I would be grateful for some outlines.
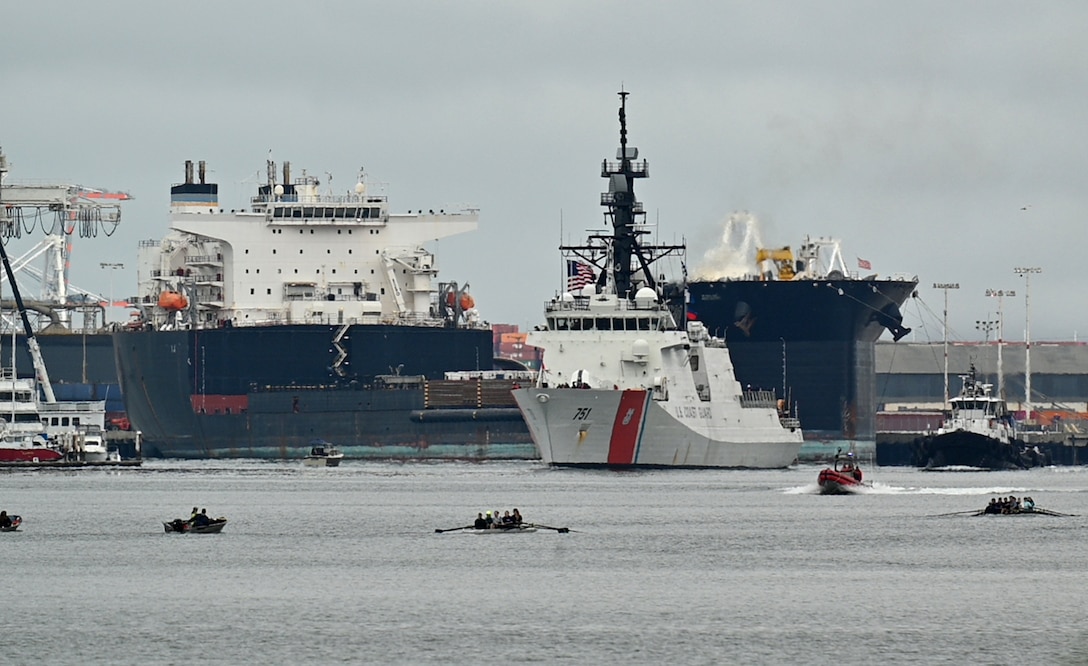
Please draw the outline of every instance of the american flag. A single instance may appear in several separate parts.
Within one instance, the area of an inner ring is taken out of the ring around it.
[[[594,282],[596,278],[595,274],[591,266],[585,263],[573,260],[567,260],[567,291],[577,291]]]
[[[863,259],[859,257],[857,260],[859,269],[870,270],[872,269],[871,262],[867,260]]]

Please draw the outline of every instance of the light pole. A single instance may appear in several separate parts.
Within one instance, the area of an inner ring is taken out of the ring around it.
[[[1002,358],[1003,340],[1003,296],[1015,297],[1015,291],[1009,290],[997,290],[987,289],[985,293],[987,297],[997,297],[999,302],[998,313],[997,359],[998,389],[998,396],[1004,399]]]
[[[998,320],[976,320],[976,329],[982,331],[984,334],[984,341],[986,346],[988,346],[989,337],[990,333],[997,330],[998,326]]]
[[[116,270],[125,268],[123,263],[111,263],[103,262],[99,264],[101,269],[111,269],[109,274],[110,278],[109,302],[107,307],[113,307],[113,277]],[[104,314],[104,326],[107,322],[105,320],[105,311]]]
[[[1041,273],[1041,267],[1016,267],[1012,270],[1017,274],[1025,278],[1025,319],[1026,323],[1025,334],[1025,419],[1030,421],[1032,408],[1030,365],[1030,275],[1034,273]]]
[[[944,344],[944,372],[943,376],[944,382],[944,405],[948,405],[949,399],[948,372],[948,343],[947,326],[948,304],[948,290],[953,289],[959,289],[959,283],[934,283],[933,288],[944,290],[943,334]]]

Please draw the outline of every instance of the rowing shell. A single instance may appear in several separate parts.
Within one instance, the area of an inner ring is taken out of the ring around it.
[[[462,532],[467,534],[486,535],[490,535],[514,533],[536,532],[538,528],[525,526],[527,527],[520,527],[504,529],[505,528],[493,529],[477,529],[471,528],[463,529]]]

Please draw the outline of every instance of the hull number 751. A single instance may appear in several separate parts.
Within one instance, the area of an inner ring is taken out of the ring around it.
[[[587,419],[592,409],[593,408],[579,407],[576,411],[574,416],[572,420],[583,420]]]

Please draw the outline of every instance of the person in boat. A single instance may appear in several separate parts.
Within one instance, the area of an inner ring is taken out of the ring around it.
[[[1024,497],[1022,504],[1022,511],[1029,512],[1034,511],[1035,507],[1034,500],[1030,497]]]
[[[995,514],[1000,513],[1001,510],[996,498],[991,498],[990,502],[984,510],[984,513],[989,514]]]
[[[502,518],[500,512],[496,509],[493,513],[493,519],[492,528],[496,529],[501,528],[502,524]]]
[[[12,527],[12,521],[5,510],[0,511],[0,528],[6,529]]]
[[[514,526],[514,519],[511,515],[508,509],[504,514],[502,518],[502,525],[504,529],[508,529]]]
[[[486,524],[485,529],[490,529],[492,526],[494,521],[493,516],[491,511],[487,511],[485,521]]]
[[[512,514],[514,521],[514,525],[521,525],[523,521],[520,513],[518,509],[514,507]]]
[[[188,521],[191,526],[195,521],[199,513],[198,507],[194,506],[192,509],[191,515]]]
[[[211,523],[210,519],[206,513],[206,507],[193,519],[193,525],[197,527],[205,526]]]
[[[478,516],[474,523],[474,529],[488,529],[488,524],[482,513],[478,513]]]

